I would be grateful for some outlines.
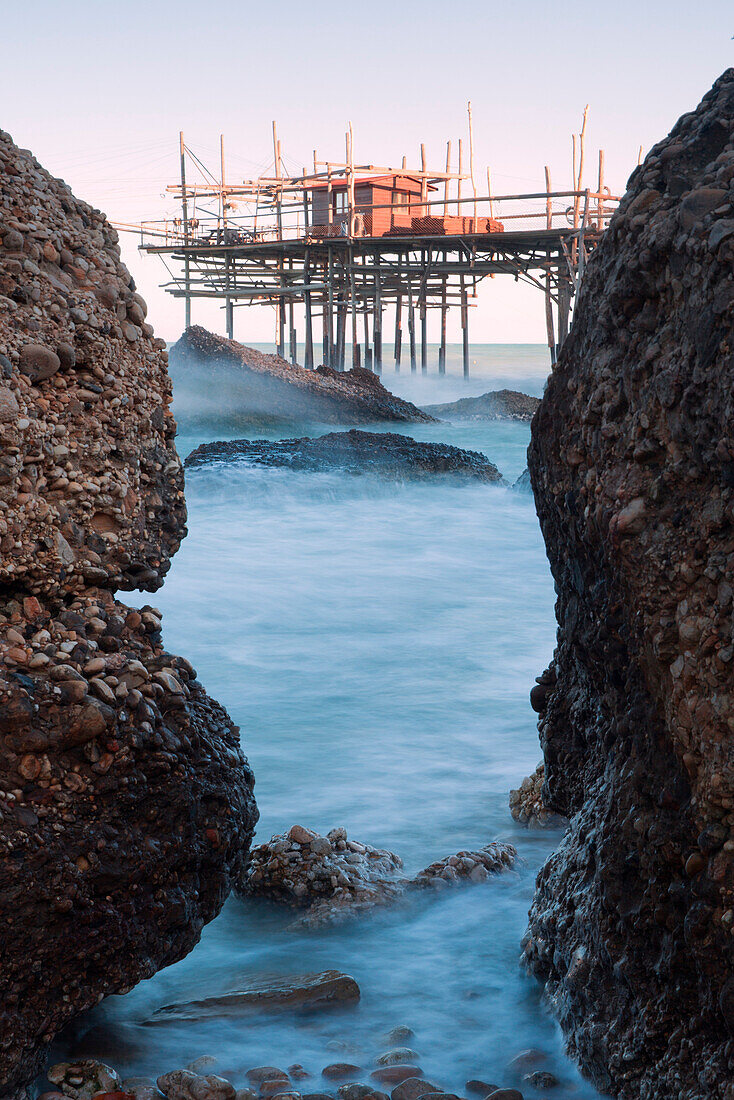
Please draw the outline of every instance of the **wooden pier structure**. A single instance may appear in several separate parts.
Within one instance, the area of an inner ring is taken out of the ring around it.
[[[447,311],[460,310],[464,376],[469,374],[469,316],[481,281],[505,275],[531,284],[543,294],[549,351],[553,363],[568,331],[573,299],[588,256],[596,246],[619,200],[604,184],[604,152],[599,153],[596,187],[583,187],[585,114],[581,133],[573,138],[573,187],[569,190],[552,190],[550,171],[545,168],[545,190],[523,194],[493,195],[489,168],[483,195],[476,185],[470,105],[468,165],[465,170],[463,142],[459,140],[455,167],[449,141],[443,170],[429,170],[423,144],[419,168],[379,166],[354,162],[352,128],[347,131],[345,161],[324,163],[314,151],[312,170],[286,174],[275,122],[273,126],[273,174],[231,183],[225,171],[224,144],[221,138],[218,173],[211,173],[180,138],[180,180],[166,190],[180,202],[180,217],[117,228],[140,233],[140,249],[163,258],[171,280],[162,285],[174,296],[184,298],[186,327],[190,326],[192,299],[213,299],[223,303],[227,336],[234,337],[234,309],[264,304],[275,308],[277,353],[296,363],[300,323],[304,365],[311,368],[320,362],[337,370],[363,365],[379,373],[383,370],[386,318],[391,319],[394,368],[428,371],[428,310],[440,312],[439,373],[445,373]]]

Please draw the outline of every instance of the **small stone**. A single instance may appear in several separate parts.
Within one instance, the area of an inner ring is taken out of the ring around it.
[[[387,1084],[396,1085],[408,1079],[421,1077],[423,1071],[418,1067],[414,1065],[399,1065],[397,1066],[385,1067],[375,1070],[370,1074],[371,1078],[383,1084]]]
[[[298,1063],[293,1063],[287,1070],[288,1074],[292,1080],[301,1080],[309,1077],[312,1075],[306,1071],[302,1065]]]
[[[413,1030],[409,1027],[404,1025],[399,1025],[390,1030],[383,1039],[389,1045],[405,1042],[413,1038],[415,1034]]]
[[[524,1100],[523,1094],[519,1090],[512,1088],[498,1088],[485,1099],[488,1100],[514,1100]]]
[[[355,1076],[362,1072],[362,1067],[348,1063],[333,1063],[326,1066],[322,1071],[322,1076],[331,1079],[337,1080]]]
[[[438,1086],[434,1085],[418,1076],[414,1076],[406,1079],[394,1087],[391,1092],[391,1100],[418,1100],[425,1095],[432,1094],[443,1093],[443,1090]]]
[[[558,1086],[560,1082],[555,1075],[547,1071],[535,1071],[524,1076],[523,1080],[527,1082],[534,1087],[540,1089],[549,1089]]]
[[[319,834],[302,826],[296,824],[291,827],[287,835],[290,840],[301,845],[306,845],[311,843]]]
[[[499,1086],[495,1084],[489,1083],[479,1079],[473,1079],[466,1082],[465,1087],[467,1091],[484,1097],[488,1096],[492,1092],[497,1090]]]
[[[52,376],[59,370],[61,362],[56,353],[43,345],[30,343],[23,346],[20,351],[19,367],[22,372],[30,377],[33,382],[44,380]]]
[[[273,1066],[259,1066],[251,1069],[246,1072],[247,1079],[252,1083],[258,1085],[265,1081],[277,1078],[283,1079],[287,1079],[288,1075],[282,1070]]]
[[[390,1050],[379,1056],[376,1060],[376,1064],[380,1066],[391,1066],[403,1064],[409,1064],[418,1060],[419,1055],[413,1050],[407,1047],[398,1047]]]

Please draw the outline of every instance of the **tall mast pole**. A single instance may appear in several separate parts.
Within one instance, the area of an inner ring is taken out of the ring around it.
[[[185,151],[183,130],[180,134],[180,167],[182,202],[182,215],[184,235],[184,244],[186,249],[189,243],[188,209],[187,204],[185,170]],[[185,295],[185,329],[189,328],[191,323],[190,276],[190,259],[186,250],[184,261]]]

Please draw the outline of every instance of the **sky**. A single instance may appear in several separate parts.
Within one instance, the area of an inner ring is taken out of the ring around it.
[[[639,154],[665,136],[680,115],[693,108],[721,72],[734,63],[734,11],[729,0],[704,0],[695,11],[684,0],[619,0],[615,4],[520,3],[375,0],[369,5],[313,1],[193,3],[188,0],[129,0],[123,5],[104,0],[26,0],[3,6],[3,61],[0,71],[0,126],[80,196],[119,222],[136,222],[174,211],[164,187],[178,178],[178,133],[183,129],[187,145],[208,165],[217,166],[220,134],[224,134],[230,180],[252,176],[272,166],[272,120],[277,120],[286,166],[293,172],[312,161],[314,147],[325,160],[343,158],[345,128],[353,123],[355,160],[381,164],[418,163],[420,142],[426,142],[430,167],[443,164],[447,139],[466,138],[466,103],[472,101],[477,177],[491,165],[494,192],[541,191],[545,164],[550,165],[554,189],[571,188],[571,140],[588,102],[587,161],[595,166],[599,147],[604,147],[608,186],[621,194]],[[473,342],[529,343],[545,341],[543,297],[534,289],[500,276],[482,285],[471,322]],[[158,259],[139,254],[133,235],[122,235],[123,256],[149,306],[149,319],[163,338],[176,340],[183,326],[183,304],[158,288],[166,274]],[[236,336],[245,342],[272,341],[275,315],[270,307],[236,310]],[[223,333],[224,313],[213,304],[193,301],[193,321]],[[452,309],[448,325],[449,340],[459,339],[459,320]]]

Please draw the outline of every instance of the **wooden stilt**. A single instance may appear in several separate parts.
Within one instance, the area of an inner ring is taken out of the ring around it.
[[[410,276],[408,279],[408,324],[410,351],[410,365],[411,373],[416,373],[417,366],[416,361],[415,317],[412,284]]]
[[[312,302],[310,290],[304,290],[305,322],[306,327],[305,336],[305,349],[304,364],[308,369],[312,369],[314,365],[313,356]],[[308,248],[305,253],[304,264],[304,283],[307,288],[310,284],[310,256]]]
[[[365,367],[371,370],[373,365],[372,358],[372,350],[370,344],[369,321],[369,313],[366,303],[363,310],[364,336],[364,347]]]
[[[376,257],[375,284],[374,309],[373,332],[374,356],[374,369],[377,374],[382,374],[382,311],[381,288],[381,277],[379,265],[379,257]]]
[[[423,296],[420,303],[421,337],[421,370],[423,374],[427,373],[427,309],[425,299]]]
[[[467,294],[464,275],[462,274],[460,278],[461,298],[461,316],[462,338],[463,370],[464,379],[469,377],[469,346],[468,323],[468,307]]]
[[[359,366],[360,360],[360,352],[358,335],[357,318],[357,309],[356,286],[354,265],[355,261],[354,253],[352,248],[350,248],[349,257],[349,274],[351,317],[352,354],[351,359],[353,368]]]
[[[331,246],[327,253],[327,286],[328,290],[327,309],[327,354],[325,358],[326,365],[332,367],[337,366],[333,361],[333,308],[334,304],[333,295],[333,258]]]
[[[396,373],[400,373],[402,350],[402,295],[398,294],[396,301],[396,309],[395,332],[394,348],[395,368]]]
[[[446,331],[447,309],[447,285],[445,276],[442,281],[441,302],[441,327],[438,370],[439,368],[439,374],[445,374],[446,370]]]

